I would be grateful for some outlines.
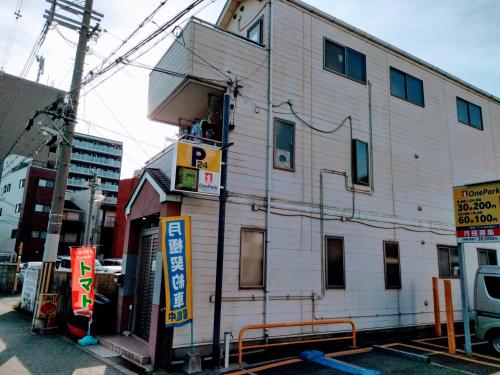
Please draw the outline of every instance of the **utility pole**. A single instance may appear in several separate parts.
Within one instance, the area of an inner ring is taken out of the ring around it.
[[[88,41],[91,36],[90,24],[92,13],[93,0],[86,0],[83,12],[83,19],[79,31],[79,38],[76,53],[72,79],[67,106],[68,108],[63,131],[65,139],[61,139],[58,148],[57,161],[56,166],[57,172],[54,187],[43,257],[43,262],[37,292],[37,302],[41,293],[49,293],[51,287],[57,255],[61,230],[67,183],[76,119],[86,51]],[[36,310],[37,306],[35,305],[35,310],[32,326],[32,331],[35,325]]]

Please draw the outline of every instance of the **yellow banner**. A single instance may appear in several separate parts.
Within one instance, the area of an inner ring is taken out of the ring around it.
[[[186,216],[177,216],[175,217],[165,217],[161,218],[162,237],[161,246],[162,250],[166,301],[166,326],[173,327],[177,327],[182,326],[191,322],[193,318],[192,301],[192,268],[191,245],[191,224],[190,217]]]
[[[221,150],[201,144],[197,144],[184,142],[177,142],[177,161],[176,165],[179,167],[186,167],[201,170],[205,170],[217,173],[220,173],[221,169]]]
[[[500,222],[500,181],[492,182],[457,187],[453,188],[454,200],[455,223],[457,228],[493,228],[498,226]]]

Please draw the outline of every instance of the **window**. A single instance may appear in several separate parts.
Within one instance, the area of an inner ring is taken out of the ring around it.
[[[498,265],[497,257],[497,253],[496,250],[492,249],[477,249],[478,253],[478,264],[479,266],[488,265]]]
[[[263,268],[264,268],[264,243],[265,234],[264,230],[258,229],[242,228],[241,233],[240,266],[240,279],[239,281],[241,289],[258,289],[263,288],[264,282]]]
[[[259,20],[247,30],[247,38],[250,40],[260,44],[263,44],[263,18]]]
[[[51,208],[51,206],[40,204],[36,204],[35,207],[35,212],[49,213]]]
[[[31,237],[34,238],[39,238],[40,236],[40,231],[32,231],[31,233]]]
[[[295,124],[283,120],[275,119],[274,132],[274,168],[294,171],[294,132]]]
[[[25,179],[21,179],[19,182],[19,188],[23,188],[25,184]]]
[[[460,275],[458,248],[455,246],[438,246],[438,259],[439,277],[445,278],[452,277],[459,277]]]
[[[385,283],[386,289],[401,289],[401,282],[399,248],[399,244],[396,242],[390,242],[386,241],[388,242],[384,242],[384,255],[385,277]]]
[[[11,239],[15,239],[17,234],[17,229],[13,229],[11,232],[11,237],[10,237]]]
[[[4,185],[3,190],[4,193],[9,192],[10,192],[11,186],[10,182],[9,184]]]
[[[365,185],[369,185],[369,167],[368,144],[356,139],[352,139],[352,177],[353,183],[358,184]]]
[[[76,233],[65,233],[63,237],[65,243],[76,243],[78,239],[78,234]]]
[[[500,277],[492,276],[484,276],[484,278],[486,289],[488,293],[491,297],[496,299],[500,299]]]
[[[480,130],[483,130],[482,115],[481,107],[466,101],[458,97],[457,98],[457,109],[458,121],[465,124]]]
[[[324,41],[324,68],[347,77],[366,84],[366,59],[365,55],[333,42],[325,38]]]
[[[423,81],[406,73],[400,71],[396,69],[391,67],[390,70],[390,85],[391,95],[410,102],[423,107],[424,105]]]
[[[19,203],[20,204],[16,204],[15,209],[15,213],[19,213],[21,209],[21,204]]]
[[[345,289],[345,279],[344,256],[344,243],[343,238],[325,236],[326,262],[326,287],[334,289]]]
[[[39,179],[38,182],[38,186],[40,187],[53,188],[54,186],[54,181],[52,180],[43,179]]]
[[[2,216],[2,213],[3,209],[4,208],[0,207],[0,216]]]

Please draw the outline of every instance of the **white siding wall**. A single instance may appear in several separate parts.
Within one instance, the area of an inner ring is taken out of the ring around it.
[[[323,36],[366,55],[367,78],[372,84],[374,169],[375,194],[356,194],[356,218],[370,225],[393,228],[382,229],[347,221],[324,221],[324,234],[344,237],[346,290],[327,290],[325,298],[315,302],[316,315],[330,318],[352,316],[360,329],[424,324],[433,322],[431,276],[438,276],[437,245],[454,245],[451,186],[500,178],[500,167],[496,161],[500,136],[499,125],[500,105],[437,74],[287,2],[275,1],[275,13],[273,102],[278,104],[291,99],[295,109],[304,120],[326,130],[334,127],[347,116],[351,116],[354,138],[369,141],[368,85],[364,85],[323,69]],[[271,215],[270,257],[270,296],[302,295],[305,299],[270,301],[270,322],[313,320],[311,294],[321,292],[320,221],[306,216],[319,216],[319,171],[325,168],[350,173],[350,137],[348,124],[330,135],[313,131],[292,115],[287,104],[275,109],[275,116],[296,123],[295,172],[272,170],[273,211],[294,216]],[[242,227],[265,227],[264,205],[266,169],[266,143],[267,52],[259,47],[199,24],[193,24],[193,50],[215,66],[237,75],[242,88],[236,103],[235,130],[230,135],[228,191],[231,195],[227,210],[223,297],[263,296],[262,290],[239,290],[240,231]],[[209,343],[212,335],[213,307],[209,297],[214,293],[218,202],[185,195],[181,211],[192,216],[193,226],[194,323],[196,343]],[[263,322],[263,301],[223,301],[222,331],[232,331],[235,337],[242,325]],[[423,80],[425,101],[423,108],[390,96],[388,69],[392,66]],[[352,194],[345,190],[343,176],[324,175],[326,213],[350,217],[352,206]],[[402,290],[385,290],[383,240],[399,241],[402,285]],[[457,122],[456,95],[482,107],[484,131],[479,131]],[[465,245],[470,288],[477,265],[476,245]],[[214,70],[195,56],[193,60],[193,73],[200,76],[214,75]],[[183,346],[189,343],[189,327],[175,329],[174,346]],[[247,0],[242,18],[250,19],[264,3]],[[455,310],[460,310],[460,290],[458,279],[453,282]],[[246,30],[239,31],[236,18],[229,24],[228,30],[246,35]],[[301,330],[271,331],[271,334],[311,332],[307,327]],[[253,202],[260,207],[260,211],[252,211]],[[401,226],[411,227],[415,231],[403,230]],[[444,229],[450,235],[439,235]],[[267,18],[264,23],[267,34]]]

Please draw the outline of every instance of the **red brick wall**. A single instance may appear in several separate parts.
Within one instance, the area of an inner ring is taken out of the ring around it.
[[[118,194],[116,210],[116,224],[114,229],[112,253],[112,257],[121,258],[123,255],[125,235],[127,223],[127,219],[125,213],[125,209],[131,195],[139,180],[138,178],[132,178],[120,180]]]

